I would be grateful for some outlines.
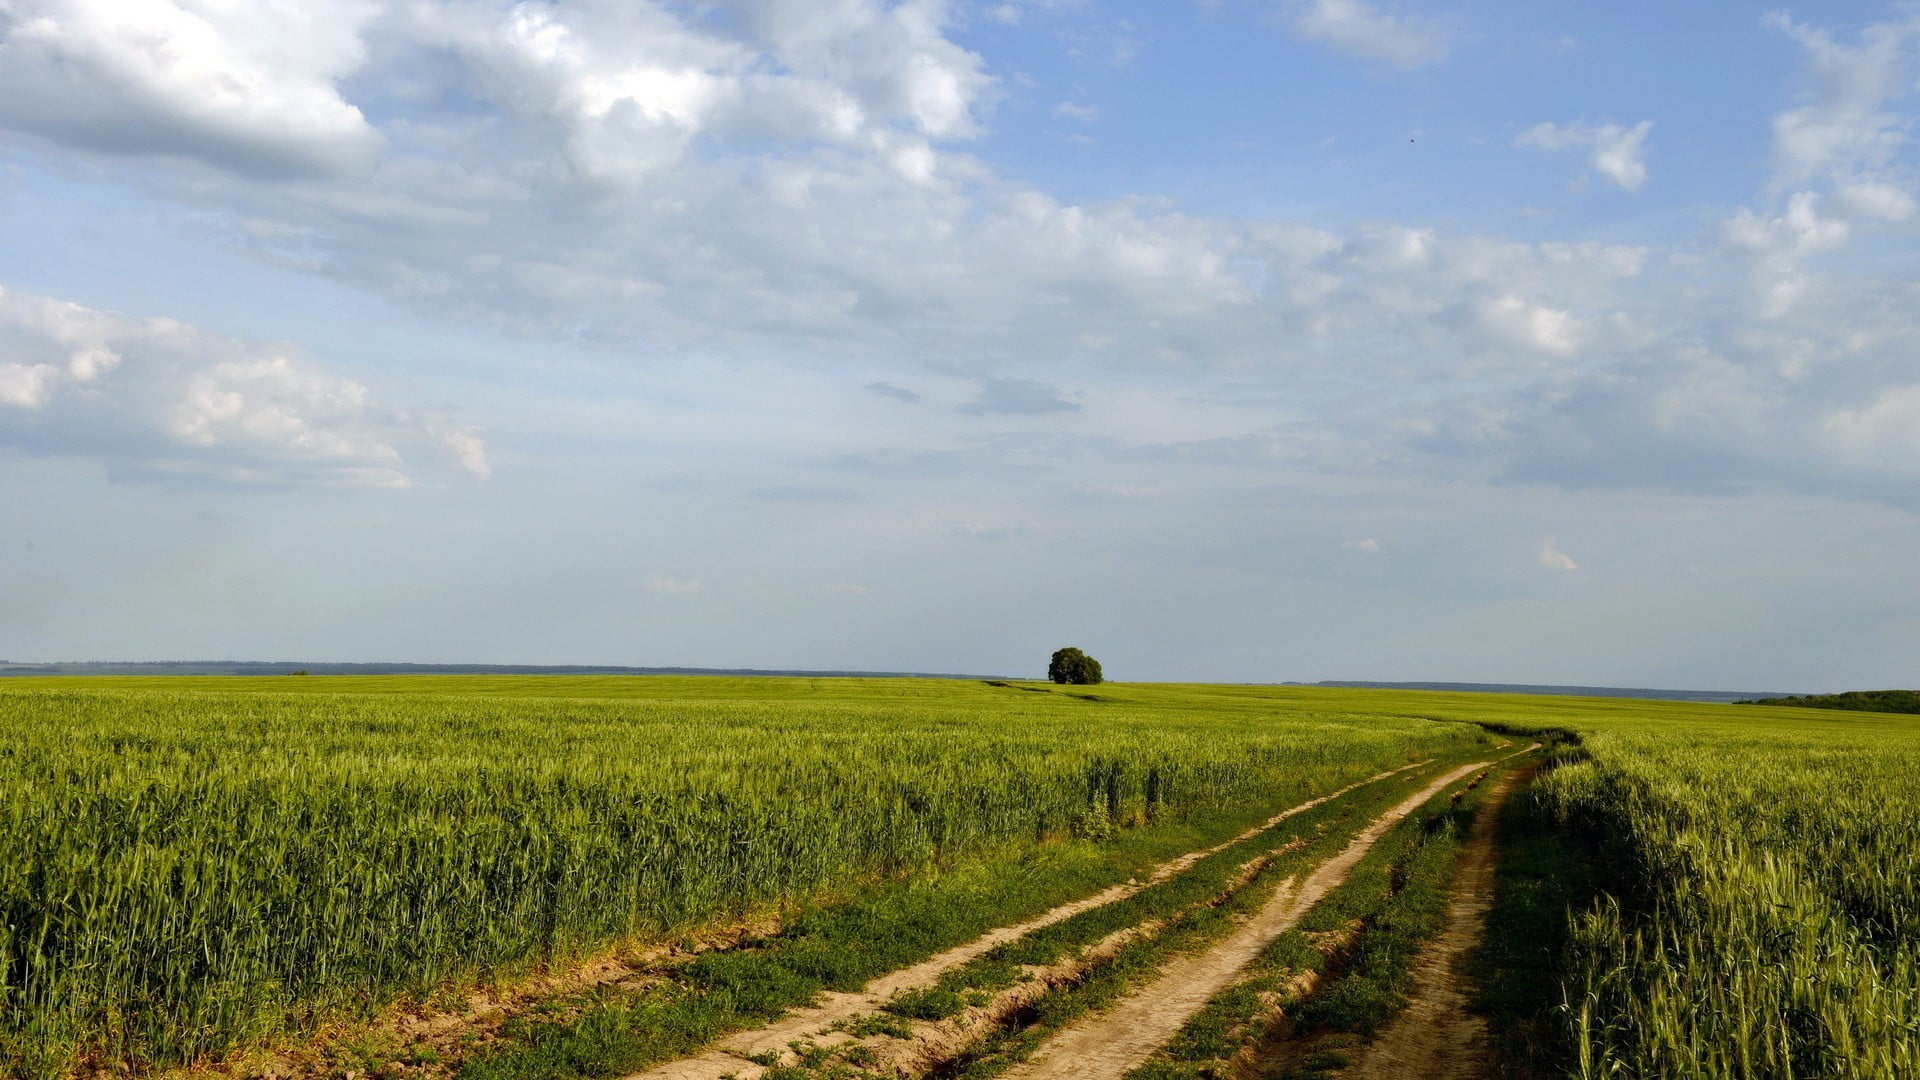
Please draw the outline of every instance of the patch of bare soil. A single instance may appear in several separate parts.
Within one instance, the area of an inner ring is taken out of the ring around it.
[[[1188,869],[1201,860],[1353,790],[1429,764],[1431,759],[1383,772],[1288,809],[1224,842],[1188,853],[1157,866],[1145,881],[1132,881],[1052,909],[1031,920],[993,930],[970,942],[875,980],[856,993],[826,992],[812,1006],[792,1011],[768,1025],[728,1037],[700,1055],[655,1066],[626,1080],[752,1080],[765,1070],[760,1061],[780,1059],[793,1045],[836,1046],[857,1040],[840,1028],[876,1012],[899,993],[933,986],[942,974],[964,965],[1000,945],[1093,908],[1116,902]],[[914,1034],[909,1040],[877,1043],[876,1055],[898,1060],[902,1070],[915,1071],[917,1062],[935,1063],[991,1028],[1053,986],[1073,979],[1152,927],[1132,927],[1109,936],[1073,960],[1046,968],[1028,968],[1026,980],[948,1022],[911,1024]]]
[[[1486,913],[1492,901],[1497,854],[1494,840],[1501,804],[1531,770],[1518,770],[1504,774],[1488,792],[1461,852],[1441,932],[1422,950],[1411,971],[1410,1004],[1375,1038],[1355,1064],[1337,1074],[1343,1080],[1482,1080],[1487,1076],[1484,1019],[1468,1010],[1471,986],[1459,968],[1484,935]]]
[[[1294,926],[1310,907],[1331,891],[1392,826],[1448,785],[1492,764],[1482,762],[1457,768],[1431,781],[1362,829],[1341,852],[1315,869],[1302,883],[1287,882],[1264,907],[1241,924],[1228,938],[1200,953],[1178,959],[1163,967],[1158,977],[1105,1012],[1065,1028],[1042,1045],[1032,1058],[1004,1074],[1018,1080],[1088,1080],[1120,1077],[1143,1062],[1219,992],[1272,940]]]

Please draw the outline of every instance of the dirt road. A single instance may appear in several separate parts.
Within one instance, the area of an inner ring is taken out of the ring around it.
[[[1460,964],[1482,938],[1493,892],[1496,863],[1495,837],[1501,804],[1527,774],[1518,770],[1502,776],[1488,794],[1470,830],[1459,860],[1441,933],[1422,950],[1411,972],[1410,1004],[1380,1034],[1357,1063],[1338,1074],[1342,1080],[1479,1080],[1485,1077],[1485,1022],[1467,1009],[1470,989],[1459,971]]]
[[[1392,826],[1449,785],[1495,763],[1486,761],[1457,768],[1435,779],[1369,824],[1339,853],[1299,882],[1287,881],[1266,905],[1223,941],[1198,954],[1178,959],[1165,966],[1157,977],[1107,1011],[1067,1027],[1048,1040],[1032,1058],[1004,1074],[1013,1080],[1117,1080],[1163,1045],[1269,943],[1297,923],[1310,907],[1330,892]]]
[[[835,1025],[878,1011],[890,998],[904,991],[933,986],[941,974],[965,964],[1001,944],[1086,911],[1127,898],[1150,885],[1178,874],[1206,857],[1282,823],[1288,819],[1366,785],[1379,782],[1430,763],[1423,761],[1386,771],[1288,809],[1222,843],[1180,856],[1155,868],[1144,881],[1112,887],[1087,898],[1056,907],[1029,921],[992,930],[971,942],[939,954],[923,962],[878,978],[856,993],[826,992],[810,1007],[793,1010],[769,1025],[728,1036],[702,1054],[652,1067],[625,1080],[721,1080],[726,1077],[753,1080],[766,1070],[750,1059],[784,1053],[795,1041],[834,1045],[849,1039],[833,1030]]]

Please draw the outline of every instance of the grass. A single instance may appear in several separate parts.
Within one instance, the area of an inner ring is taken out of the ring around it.
[[[1537,786],[1547,818],[1571,843],[1591,843],[1602,878],[1599,899],[1572,911],[1560,997],[1572,1075],[1583,1078],[1626,1076],[1705,1080],[1818,1076],[1862,1080],[1893,1080],[1920,1075],[1920,819],[1920,725],[1904,717],[1744,705],[1720,711],[1650,709],[1611,717],[1593,709],[1570,726],[1580,733],[1585,759],[1554,769]]]
[[[1104,684],[1092,697],[1027,683],[641,677],[36,678],[0,683],[0,1074],[50,1080],[84,1069],[129,1075],[354,1021],[403,1000],[434,1000],[636,940],[659,940],[750,913],[786,913],[773,939],[669,971],[651,992],[571,1002],[518,1031],[513,1046],[562,1049],[576,1075],[598,1075],[635,1056],[679,1053],[827,986],[843,986],[1130,874],[1151,847],[1223,838],[1278,809],[1394,764],[1485,745],[1481,730],[1575,732],[1586,756],[1545,776],[1533,809],[1560,847],[1516,856],[1537,894],[1515,918],[1563,930],[1554,956],[1494,964],[1499,980],[1554,984],[1565,1009],[1525,1023],[1556,1026],[1572,1076],[1700,1079],[1823,1076],[1876,1080],[1920,1076],[1920,724],[1910,716],[1788,708],[1402,691]],[[1539,883],[1580,863],[1596,875],[1559,893]],[[1055,857],[1078,869],[1053,893],[1036,869]]]
[[[1491,1036],[1490,1057],[1495,1074],[1515,1080],[1549,1080],[1566,1076],[1576,1062],[1563,1009],[1570,954],[1570,913],[1590,909],[1603,884],[1599,859],[1589,839],[1558,827],[1548,805],[1529,788],[1507,800],[1498,823],[1494,897],[1487,914],[1485,935],[1471,962],[1478,1009],[1486,1015]],[[1563,748],[1550,759],[1549,766],[1579,760],[1578,748]]]
[[[824,985],[787,965],[776,947],[747,953],[701,958],[672,985],[638,996],[618,995],[598,1003],[581,1018],[541,1024],[510,1033],[507,1043],[464,1067],[461,1080],[568,1080],[615,1076],[693,1049],[716,1036],[806,1001]],[[1058,960],[1122,927],[1185,915],[1188,922],[1206,922],[1212,911],[1191,912],[1224,891],[1244,861],[1327,827],[1341,835],[1402,794],[1401,789],[1389,783],[1366,787],[1220,850],[1180,874],[1122,900],[1078,914],[943,974],[935,986],[897,996],[886,1010],[896,1018],[942,1020],[979,1001],[976,993],[1002,989],[1021,977],[1020,964],[1043,964]],[[826,915],[815,932],[797,928],[798,937],[846,938],[835,926],[858,927],[851,937],[883,940],[912,933],[942,903],[937,882],[913,891],[922,902],[902,905],[877,899]],[[975,920],[966,932],[882,963],[834,988],[852,990],[867,978],[904,965],[1028,912],[1029,904]],[[1049,897],[1059,900],[1095,891],[1091,878],[1076,881],[1049,874]],[[697,1016],[700,1022],[674,1025],[673,1031],[690,1033],[671,1043],[657,1037],[663,1008]],[[1122,960],[1141,971],[1165,946],[1136,946]],[[995,873],[986,873],[980,880],[999,883],[1009,897],[1036,895]],[[730,973],[720,984],[702,976],[709,965]],[[831,945],[803,946],[805,955],[832,954]],[[889,914],[887,918],[851,914],[871,905]],[[737,1006],[743,999],[764,1006],[752,1012]],[[705,1035],[699,1042],[688,1041],[694,1032]],[[642,1008],[642,998],[658,1002]]]
[[[83,1062],[125,1073],[212,1056],[339,1019],[586,954],[614,940],[658,936],[774,905],[806,912],[763,967],[734,955],[699,960],[682,981],[690,998],[651,997],[587,1013],[580,1026],[616,1057],[637,1038],[661,1052],[694,1044],[828,987],[846,985],[1059,897],[1019,871],[1023,856],[1068,844],[1111,845],[1131,835],[1210,821],[1219,834],[1382,768],[1482,741],[1469,726],[1299,708],[1256,688],[1102,686],[1101,700],[937,680],[458,677],[310,677],[298,679],[37,679],[0,685],[0,1072],[57,1078]],[[912,904],[889,886],[990,865],[1007,883],[936,893],[909,922],[848,897]],[[1097,869],[1067,883],[1088,892],[1106,882]]]

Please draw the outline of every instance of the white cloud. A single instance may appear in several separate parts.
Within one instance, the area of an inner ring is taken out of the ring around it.
[[[1812,287],[1812,277],[1801,269],[1801,260],[1810,254],[1837,249],[1845,244],[1852,230],[1849,219],[1824,213],[1833,202],[1807,190],[1793,195],[1782,212],[1774,217],[1762,217],[1743,207],[1722,228],[1729,245],[1752,256],[1752,279],[1761,314],[1774,319],[1788,312]]]
[[[1346,541],[1341,544],[1341,548],[1364,554],[1377,554],[1382,550],[1380,545],[1372,536],[1359,539]]]
[[[489,478],[493,472],[487,456],[484,439],[478,430],[470,427],[457,427],[449,428],[434,425],[435,433],[440,443],[461,467],[470,474],[483,479]]]
[[[1556,546],[1555,542],[1549,540],[1543,544],[1537,555],[1537,561],[1540,566],[1557,571],[1574,571],[1580,569],[1576,561]]]
[[[719,351],[750,355],[826,346],[841,356],[878,360],[910,350],[926,363],[980,373],[983,357],[1088,357],[1120,367],[1277,363],[1273,342],[1304,332],[1315,342],[1389,334],[1424,342],[1439,364],[1472,366],[1489,349],[1566,353],[1619,257],[1590,245],[1528,245],[1389,226],[1342,235],[1298,224],[1207,220],[1145,198],[1076,207],[1000,177],[954,147],[975,134],[995,91],[978,58],[948,40],[946,5],[850,0],[826,8],[796,0],[763,0],[734,21],[696,19],[675,5],[587,2],[501,9],[472,1],[403,7],[367,23],[354,88],[379,100],[384,152],[368,175],[290,185],[197,179],[181,198],[232,205],[225,239],[270,261],[320,273],[410,306],[512,330],[619,347],[637,356]],[[982,394],[978,411],[1002,411],[1011,401]],[[1523,297],[1529,311],[1504,311],[1505,296]]]
[[[1907,385],[1885,389],[1863,407],[1835,409],[1824,418],[1821,433],[1830,447],[1844,461],[1855,468],[1909,474],[1920,474],[1920,385]]]
[[[1916,202],[1912,195],[1890,183],[1882,181],[1863,181],[1843,185],[1833,194],[1834,206],[1847,217],[1876,219],[1887,221],[1903,221],[1913,216],[1916,209]]]
[[[326,371],[284,349],[235,341],[167,319],[139,319],[0,289],[0,383],[0,409],[12,408],[0,440],[36,452],[96,457],[126,471],[177,478],[254,483],[314,482],[397,487],[410,480],[405,450],[422,450],[425,460],[444,459],[479,477],[489,473],[480,433],[436,418],[417,418],[376,402],[365,385]]]
[[[1475,312],[1479,326],[1493,341],[1534,352],[1558,356],[1569,356],[1580,348],[1582,328],[1570,312],[1530,302],[1516,295],[1508,294],[1487,299],[1476,305]]]
[[[1291,25],[1298,36],[1324,44],[1343,53],[1409,70],[1439,61],[1446,56],[1453,44],[1444,22],[1433,18],[1390,13],[1368,0],[1311,0],[1296,5]]]
[[[868,586],[852,583],[831,583],[823,586],[824,591],[830,594],[858,596],[868,595],[871,591]]]
[[[1100,109],[1096,105],[1062,101],[1056,105],[1054,111],[1056,115],[1082,122],[1091,122],[1097,120],[1100,115]]]
[[[1820,288],[1824,279],[1805,264],[1808,256],[1840,249],[1857,235],[1912,218],[1917,203],[1901,183],[1911,176],[1895,157],[1907,145],[1909,120],[1887,106],[1911,92],[1907,77],[1915,61],[1913,46],[1920,38],[1920,14],[1865,27],[1852,45],[1838,42],[1830,34],[1777,13],[1767,17],[1766,24],[1794,38],[1806,51],[1811,86],[1806,104],[1777,113],[1773,121],[1774,181],[1768,202],[1778,209],[1741,208],[1723,227],[1728,244],[1750,258],[1754,300],[1763,318],[1780,319]],[[1781,198],[1778,191],[1797,187]]]
[[[641,584],[646,591],[660,595],[681,596],[693,595],[701,591],[701,582],[691,579],[683,579],[660,575],[646,577]]]
[[[363,166],[377,150],[381,140],[360,110],[342,97],[337,83],[361,67],[365,54],[360,35],[379,10],[371,1],[338,0],[322,3],[213,3],[202,0],[8,0],[0,5],[0,124],[94,151],[198,157],[245,172],[273,174],[341,171]]]
[[[997,87],[977,57],[952,42],[944,4],[763,0],[734,20],[696,19],[680,4],[584,2],[509,9],[469,2],[397,8],[357,30],[366,53],[346,85],[375,101],[382,151],[368,173],[280,182],[155,170],[146,177],[196,208],[237,247],[437,315],[598,347],[607,363],[665,366],[690,354],[790,366],[795,356],[886,377],[872,391],[901,400],[913,370],[979,387],[962,411],[1020,418],[986,423],[946,416],[982,438],[1017,427],[1123,431],[1108,389],[1132,377],[1330,384],[1393,388],[1326,412],[1310,435],[1254,425],[1189,443],[1190,460],[1270,470],[1303,461],[1386,461],[1416,442],[1445,468],[1503,469],[1560,482],[1699,484],[1707,474],[1811,475],[1843,467],[1836,436],[1822,441],[1782,403],[1812,393],[1820,416],[1866,408],[1914,343],[1895,314],[1859,311],[1876,288],[1890,310],[1895,284],[1868,275],[1851,301],[1818,288],[1815,259],[1861,234],[1915,217],[1902,169],[1821,173],[1808,187],[1731,216],[1718,252],[1591,243],[1525,243],[1414,223],[1325,228],[1299,221],[1210,219],[1148,197],[1075,205],[999,175],[964,150],[991,111]],[[155,440],[277,443],[308,461],[357,453],[378,469],[376,444],[485,473],[484,447],[474,433],[346,400],[305,362],[269,363],[280,351],[236,345],[185,367]],[[139,358],[110,342],[100,354],[0,355],[0,408],[50,410],[123,382]],[[1625,187],[1642,181],[1648,124],[1534,128],[1539,144],[1620,151],[1592,168]],[[1673,417],[1695,416],[1686,450],[1701,462],[1666,480],[1633,454],[1687,427]],[[1772,322],[1754,319],[1724,281],[1749,268]],[[1100,408],[1067,419],[1077,399],[1056,386],[1100,387]],[[1321,16],[1398,18],[1369,5],[1319,5]],[[869,408],[868,414],[935,424],[937,411]],[[1790,426],[1794,458],[1751,433]],[[1738,388],[1741,409],[1710,409],[1709,389]],[[1873,357],[1844,380],[1825,371],[1840,358]],[[1435,388],[1459,407],[1459,426],[1437,417]],[[1885,323],[1884,340],[1861,347],[1856,328]],[[1693,344],[1718,359],[1686,359]]]
[[[1583,122],[1560,125],[1548,122],[1539,123],[1516,137],[1515,144],[1550,151],[1570,149],[1588,149],[1591,168],[1624,190],[1637,191],[1647,179],[1645,140],[1653,125],[1653,121],[1643,121],[1629,128],[1616,123],[1592,124]]]
[[[52,387],[61,374],[60,368],[47,364],[26,364],[14,362],[0,367],[0,403],[25,408],[39,408],[45,404],[51,392]]]
[[[1773,144],[1779,183],[1796,184],[1826,173],[1871,170],[1881,167],[1907,140],[1907,121],[1884,106],[1910,92],[1911,45],[1920,35],[1920,16],[1867,26],[1850,46],[1837,41],[1826,31],[1796,22],[1782,12],[1766,16],[1765,24],[1794,38],[1807,52],[1811,78],[1807,104],[1778,113],[1773,120]]]

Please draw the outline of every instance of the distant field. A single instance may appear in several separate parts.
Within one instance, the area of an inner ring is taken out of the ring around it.
[[[1612,900],[1574,915],[1565,1037],[1584,1055],[1583,1076],[1920,1076],[1920,722],[1886,716],[1637,701],[1298,688],[1125,685],[1073,688],[925,680],[379,676],[284,678],[48,678],[0,684],[0,1073],[36,1078],[173,1065],[475,983],[739,915],[838,904],[892,881],[916,881],[1086,851],[1086,892],[1101,887],[1099,853],[1221,840],[1281,809],[1410,761],[1485,753],[1502,732],[1567,732],[1578,738],[1529,796],[1606,864]],[[1026,898],[1003,888],[983,924],[1058,902],[1059,873]]]

